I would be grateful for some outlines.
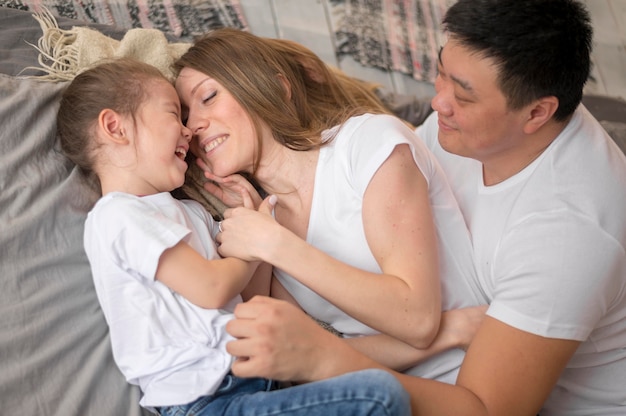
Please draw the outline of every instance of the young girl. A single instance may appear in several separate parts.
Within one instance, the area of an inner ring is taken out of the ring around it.
[[[243,300],[239,293],[245,288],[257,293],[269,293],[269,274],[260,273],[251,280],[258,263],[219,257],[214,239],[221,228],[197,201],[173,199],[170,192],[182,185],[188,165],[185,160],[192,134],[181,122],[181,107],[175,89],[157,69],[137,61],[122,59],[101,64],[78,75],[64,92],[58,115],[58,130],[63,151],[83,172],[96,174],[103,195],[90,212],[85,225],[84,246],[91,265],[97,294],[110,330],[114,359],[128,382],[139,386],[144,394],[139,404],[162,414],[288,414],[409,414],[408,399],[403,389],[386,373],[355,374],[323,382],[292,387],[289,391],[272,389],[272,382],[261,379],[239,379],[229,374],[232,358],[225,346],[231,338],[224,330],[235,306]],[[249,194],[242,198],[250,205]]]

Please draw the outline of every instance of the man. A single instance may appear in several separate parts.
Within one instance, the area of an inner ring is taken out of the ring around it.
[[[626,405],[626,158],[581,103],[583,87],[589,75],[592,32],[588,14],[576,0],[461,0],[448,10],[443,22],[449,38],[439,55],[439,73],[432,105],[435,113],[416,131],[437,156],[448,177],[472,236],[477,272],[476,290],[490,301],[489,311],[466,354],[455,386],[404,375],[397,375],[411,395],[414,415],[625,415]],[[243,358],[232,368],[238,375],[257,375],[286,379],[315,380],[377,364],[315,328],[288,306],[266,298],[258,298],[239,308],[228,332],[240,339],[229,346],[230,353]]]

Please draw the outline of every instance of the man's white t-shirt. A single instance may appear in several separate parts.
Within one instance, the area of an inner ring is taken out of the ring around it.
[[[129,383],[138,385],[144,394],[139,404],[147,408],[188,403],[201,396],[213,393],[230,369],[232,358],[225,350],[225,343],[231,339],[225,332],[225,324],[231,319],[234,306],[242,300],[238,295],[224,310],[204,309],[196,306],[155,279],[158,260],[163,252],[183,240],[208,259],[220,258],[212,237],[218,232],[216,224],[200,204],[194,201],[180,201],[165,193],[141,197],[117,192],[108,194],[99,200],[89,213],[85,224],[84,245],[92,270],[97,295],[109,327],[114,359]]]
[[[362,214],[363,197],[366,189],[377,170],[387,159],[395,147],[407,143],[413,151],[414,160],[428,182],[429,192],[439,243],[440,269],[442,280],[443,308],[448,309],[483,304],[487,301],[478,296],[477,288],[472,287],[476,280],[468,231],[454,197],[436,160],[410,129],[400,120],[392,116],[367,114],[351,118],[338,129],[333,129],[327,134],[337,133],[331,142],[321,148],[316,172],[314,193],[306,241],[313,246],[349,265],[375,273],[382,273],[370,249],[365,236]],[[348,337],[352,337],[377,333],[372,329],[356,320],[281,270],[275,269],[276,276],[307,313],[320,320],[328,323]],[[458,349],[445,352],[410,370],[409,373],[450,382],[454,381],[464,353]]]
[[[483,186],[482,164],[477,161],[451,154],[442,149],[438,141],[437,113],[432,114],[416,131],[440,161],[461,208],[472,237],[479,286],[483,295],[490,303],[488,315],[518,329],[545,337],[576,340],[582,343],[566,368],[540,415],[626,415],[626,243],[626,158],[586,109],[580,106],[564,130],[539,157],[519,173],[497,185]]]

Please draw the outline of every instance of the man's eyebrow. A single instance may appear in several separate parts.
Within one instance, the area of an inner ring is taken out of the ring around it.
[[[462,88],[468,92],[473,93],[473,89],[471,85],[467,82],[456,77],[452,75],[450,75],[450,79],[451,79],[456,83]]]
[[[461,79],[453,75],[448,74],[451,80],[457,84],[462,88],[467,91],[471,93],[473,93],[473,89],[472,87],[468,82]],[[442,58],[443,46],[439,48],[438,59],[440,68],[439,70],[443,69],[443,63]]]

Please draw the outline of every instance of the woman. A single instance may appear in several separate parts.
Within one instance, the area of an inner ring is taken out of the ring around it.
[[[273,264],[279,284],[274,285],[273,296],[292,298],[311,316],[329,324],[362,351],[384,364],[404,371],[436,353],[456,354],[470,342],[474,326],[463,327],[461,323],[481,321],[483,308],[474,308],[445,313],[440,336],[441,310],[479,305],[483,299],[467,285],[474,273],[469,238],[461,214],[436,161],[404,122],[390,115],[362,86],[337,75],[309,50],[290,41],[261,38],[235,29],[220,29],[197,41],[177,63],[178,75],[176,85],[193,138],[191,148],[212,177],[223,178],[238,172],[248,173],[276,202],[272,214],[266,202],[259,211],[243,208],[227,210],[218,239],[222,255]],[[457,373],[437,365],[437,360],[430,360],[410,372],[453,382]]]
[[[277,389],[271,380],[256,378],[238,378],[230,372],[232,357],[225,349],[231,338],[224,329],[244,290],[269,293],[269,273],[255,272],[256,266],[234,258],[220,258],[213,238],[220,227],[196,201],[176,199],[169,193],[183,183],[187,166],[185,159],[192,133],[181,122],[179,99],[171,83],[154,66],[124,58],[102,63],[78,75],[64,92],[58,115],[58,129],[62,150],[85,174],[94,175],[100,185],[102,196],[89,213],[85,226],[85,249],[91,265],[97,294],[109,327],[115,361],[128,382],[139,386],[142,392],[140,405],[161,415],[316,415],[409,414],[408,395],[392,376],[379,370],[369,370],[315,383],[308,383],[288,389]]]

